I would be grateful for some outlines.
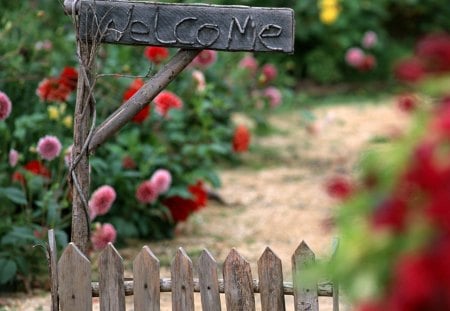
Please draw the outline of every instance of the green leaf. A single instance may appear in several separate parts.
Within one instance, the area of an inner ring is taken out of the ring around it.
[[[0,258],[0,284],[4,284],[13,279],[15,275],[17,270],[17,266],[15,262],[13,260],[2,258]]]
[[[0,188],[0,193],[7,197],[8,199],[17,204],[26,205],[27,203],[27,201],[24,192],[20,189],[13,187],[9,187],[5,188]]]

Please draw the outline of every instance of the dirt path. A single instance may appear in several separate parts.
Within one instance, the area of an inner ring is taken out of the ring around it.
[[[267,137],[254,139],[253,143],[259,151],[244,156],[245,165],[238,168],[221,172],[223,187],[218,191],[229,204],[229,208],[212,204],[178,228],[176,240],[148,244],[155,254],[159,258],[164,269],[161,276],[170,277],[168,266],[173,255],[179,246],[184,247],[194,260],[203,248],[208,248],[218,262],[223,262],[231,248],[235,247],[250,263],[255,277],[256,263],[266,246],[270,246],[282,261],[285,275],[289,278],[291,263],[291,256],[301,241],[305,240],[318,257],[327,256],[335,233],[323,226],[327,219],[333,215],[333,201],[323,191],[326,179],[336,174],[353,175],[355,170],[360,153],[376,137],[383,137],[393,135],[406,126],[408,118],[396,108],[391,100],[382,103],[341,105],[313,109],[316,121],[308,127],[298,111],[275,116],[270,119],[271,124],[279,130],[278,134]],[[38,306],[48,306],[48,296],[23,299],[13,307],[0,310],[41,310]],[[142,242],[120,251],[125,259],[125,265],[129,267]],[[324,310],[328,310],[330,306],[324,299]],[[287,306],[289,311],[293,303],[289,299]],[[170,296],[164,299],[170,302]]]

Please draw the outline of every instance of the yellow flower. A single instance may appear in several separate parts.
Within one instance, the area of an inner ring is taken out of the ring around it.
[[[328,25],[334,23],[338,17],[340,12],[339,8],[335,7],[328,7],[325,9],[320,11],[320,18],[321,22]]]
[[[70,116],[66,116],[65,118],[64,116],[63,122],[62,120],[63,125],[70,129],[72,128],[72,117]]]
[[[55,106],[50,106],[47,108],[49,119],[54,120],[58,120],[60,116],[60,114],[59,109]]]
[[[337,7],[338,3],[338,1],[336,0],[321,0],[319,6],[324,9],[331,7]]]

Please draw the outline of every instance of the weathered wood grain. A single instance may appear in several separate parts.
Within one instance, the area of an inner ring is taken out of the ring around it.
[[[58,292],[61,311],[88,311],[92,310],[91,281],[91,265],[89,261],[74,243],[70,243],[64,251],[58,263]]]
[[[294,302],[296,311],[318,311],[318,303],[317,282],[303,278],[302,273],[306,268],[315,262],[315,255],[303,240],[292,256],[292,263],[294,290]]]
[[[49,265],[50,283],[51,295],[52,307],[52,311],[59,311],[58,288],[58,282],[57,259],[57,249],[55,237],[54,229],[49,229],[48,232],[48,250],[47,248]]]
[[[134,289],[134,311],[160,311],[160,264],[158,259],[152,252],[148,246],[144,246],[143,248],[135,259],[133,263]]]
[[[99,264],[100,278],[99,282],[100,290],[100,311],[125,311],[125,296],[123,272],[124,272],[122,260],[120,255],[111,243],[108,243],[108,245],[102,252],[99,259]]]
[[[285,306],[283,280],[282,265],[281,261],[275,253],[274,253],[268,246],[258,261],[258,266],[259,286],[261,297],[261,303],[262,311],[285,311]]]
[[[250,264],[233,248],[227,257],[224,263],[223,269],[226,305],[228,311],[255,311],[255,300],[253,290],[253,280],[251,272]]]
[[[262,8],[238,6],[225,6],[198,4],[174,4],[130,1],[122,2],[82,0],[79,7],[80,25],[80,33],[85,37],[104,42],[118,44],[145,45],[151,45],[191,49],[208,49],[232,51],[256,51],[293,53],[294,45],[294,13],[292,9],[284,8]]]
[[[194,311],[194,297],[193,274],[193,265],[191,259],[187,255],[183,248],[180,247],[177,252],[175,257],[171,265],[172,291],[172,311]]]
[[[199,281],[201,297],[202,309],[204,310],[217,311],[221,311],[220,295],[219,290],[219,281],[217,271],[217,263],[209,251],[205,249],[201,254],[197,263],[198,269]]]

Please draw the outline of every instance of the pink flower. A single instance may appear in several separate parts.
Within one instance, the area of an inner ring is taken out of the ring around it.
[[[176,95],[173,93],[169,91],[163,91],[155,97],[154,101],[155,105],[155,109],[161,116],[166,117],[169,110],[174,108],[178,109],[182,108],[183,104],[181,99]]]
[[[172,179],[172,177],[169,171],[164,169],[159,169],[155,171],[150,180],[151,183],[153,184],[156,191],[159,194],[166,192],[170,187]]]
[[[18,161],[19,155],[19,154],[15,149],[11,149],[9,153],[9,163],[11,167],[17,166],[16,165]]]
[[[202,72],[198,70],[194,70],[192,73],[192,77],[196,83],[197,85],[197,86],[196,90],[199,92],[204,92],[206,88],[205,76],[204,76],[203,72]]]
[[[378,38],[377,34],[373,31],[367,31],[364,35],[362,39],[362,46],[367,49],[369,49],[373,47],[377,44],[378,40]]]
[[[359,48],[355,47],[348,49],[345,56],[345,60],[349,66],[358,68],[357,67],[361,66],[365,59],[365,55],[363,51]]]
[[[0,121],[2,121],[6,119],[10,115],[12,108],[12,104],[9,98],[4,92],[0,91]]]
[[[97,216],[106,214],[110,209],[116,198],[116,192],[110,185],[105,185],[100,187],[95,191],[93,192],[89,201],[89,212],[91,220]]]
[[[94,250],[101,250],[105,248],[110,242],[113,243],[115,242],[117,234],[116,229],[111,224],[107,223],[103,224],[104,225],[97,224],[91,237],[91,241],[93,245]]]
[[[217,58],[217,52],[214,50],[202,50],[194,59],[191,64],[196,67],[202,68],[206,68],[214,64]]]
[[[138,187],[136,191],[135,195],[138,201],[143,204],[152,203],[154,203],[158,197],[159,193],[158,193],[156,185],[149,180],[142,182]]]
[[[280,105],[282,101],[282,95],[278,88],[274,87],[269,87],[264,90],[264,95],[268,100],[271,107],[274,108]]]
[[[403,82],[416,82],[420,80],[425,76],[426,72],[425,67],[421,60],[414,58],[408,58],[410,59],[405,59],[396,64],[394,70],[395,77],[399,80]]]
[[[260,82],[264,84],[268,83],[272,81],[277,77],[278,73],[278,71],[276,67],[272,64],[267,64],[262,67],[262,70],[260,78]]]
[[[58,138],[54,136],[48,135],[47,135],[39,139],[37,146],[37,151],[40,156],[45,159],[50,161],[57,157],[60,153],[62,148],[61,144]]]
[[[244,58],[243,57],[239,63],[239,67],[247,70],[251,73],[253,74],[257,71],[258,67],[258,65],[257,61],[251,54],[247,54]]]

